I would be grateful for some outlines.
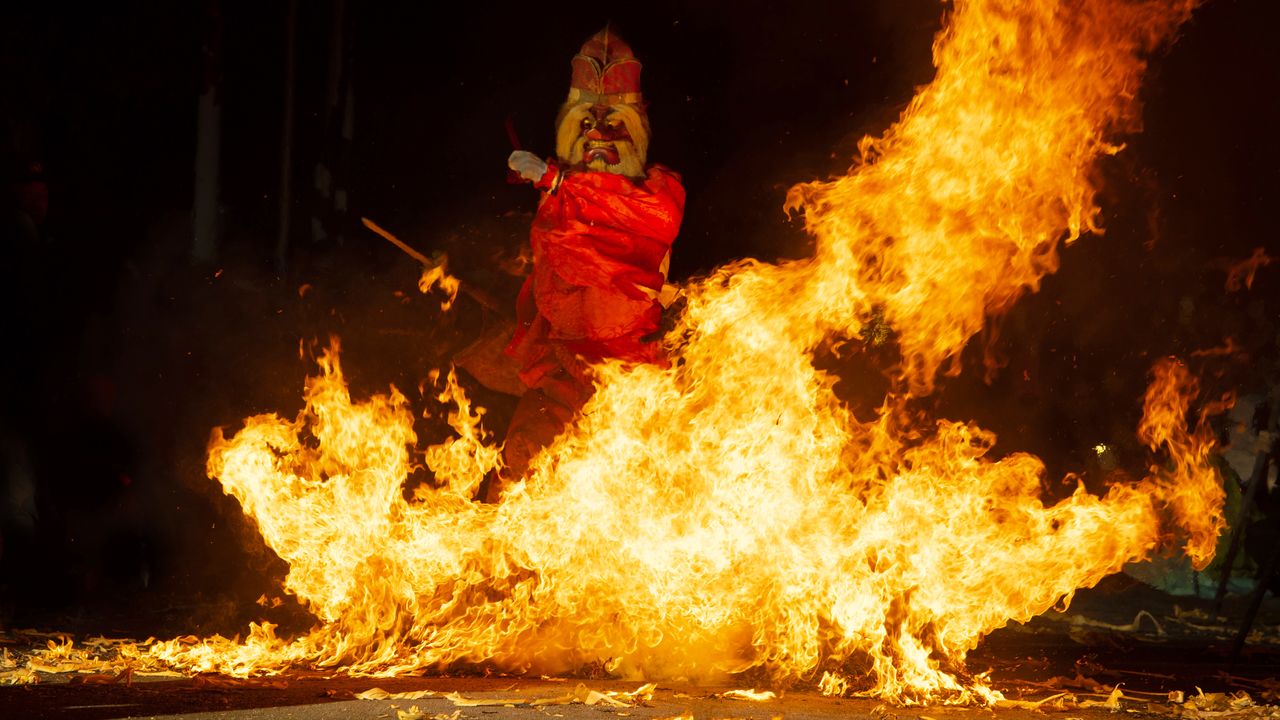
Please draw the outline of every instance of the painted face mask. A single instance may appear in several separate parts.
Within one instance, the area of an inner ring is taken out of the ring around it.
[[[557,118],[556,150],[558,159],[569,167],[639,177],[644,175],[649,137],[649,126],[640,89],[641,65],[627,44],[607,27],[588,39],[572,60],[571,91]]]

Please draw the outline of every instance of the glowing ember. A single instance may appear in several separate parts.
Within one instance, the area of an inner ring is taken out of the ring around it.
[[[813,259],[774,265],[744,260],[683,289],[689,304],[674,333],[672,368],[601,366],[600,387],[578,423],[532,463],[528,483],[517,485],[495,506],[468,499],[498,457],[451,373],[439,395],[459,408],[449,419],[459,437],[415,456],[412,414],[400,392],[352,402],[333,348],[306,386],[306,408],[296,420],[255,416],[232,438],[212,442],[208,466],[290,567],[285,586],[317,616],[316,629],[292,642],[276,638],[270,625],[254,626],[247,640],[178,640],[153,646],[152,655],[182,667],[236,674],[275,672],[294,664],[344,667],[352,673],[388,674],[474,662],[516,672],[558,673],[597,663],[620,677],[714,679],[759,666],[777,680],[824,678],[823,692],[861,691],[903,702],[993,701],[1000,695],[964,672],[964,656],[992,629],[1038,615],[1158,547],[1180,543],[1198,568],[1208,564],[1221,522],[1222,491],[1208,458],[1211,436],[1183,423],[1197,384],[1179,363],[1157,365],[1139,436],[1163,459],[1144,480],[1093,497],[1082,488],[1048,507],[1041,499],[1042,463],[1026,454],[987,458],[995,437],[970,423],[941,420],[926,428],[903,412],[905,400],[931,391],[939,368],[958,373],[958,353],[989,317],[1003,312],[1056,267],[1059,244],[1097,227],[1090,164],[1116,148],[1106,137],[1136,126],[1141,58],[1188,17],[1193,2],[958,1],[934,47],[937,75],[884,137],[862,141],[863,158],[845,178],[797,187],[789,199],[817,240]],[[872,316],[886,320],[902,349],[901,383],[872,422],[860,422],[834,397],[833,377],[813,367],[812,354],[827,343],[858,335]],[[401,488],[412,466],[424,461],[438,480],[406,500]]]

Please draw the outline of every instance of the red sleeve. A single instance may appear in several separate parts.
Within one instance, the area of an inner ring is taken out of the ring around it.
[[[549,161],[547,164],[547,171],[533,184],[536,188],[546,191],[553,191],[557,186],[561,177],[561,172],[555,163]]]

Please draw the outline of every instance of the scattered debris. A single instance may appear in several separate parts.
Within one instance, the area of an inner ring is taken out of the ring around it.
[[[0,685],[22,685],[35,684],[40,681],[39,677],[35,671],[25,667],[13,670],[0,671]]]
[[[444,698],[455,704],[455,706],[462,707],[503,706],[512,706],[529,704],[529,698],[467,698],[456,692],[444,694]]]
[[[357,699],[380,700],[397,699],[412,700],[438,696],[437,692],[426,690],[392,693],[376,687],[357,694],[353,697]]]
[[[720,698],[761,702],[773,700],[777,698],[776,694],[771,691],[757,691],[753,689],[748,690],[734,689],[714,696]]]
[[[96,673],[73,676],[69,681],[70,684],[115,684],[123,682],[125,686],[131,687],[133,683],[133,672],[131,668],[127,668],[118,674],[100,673]]]
[[[1106,685],[1077,671],[1075,676],[1070,678],[1061,675],[1052,677],[1045,681],[1041,682],[1021,681],[1020,684],[1059,690],[1076,690],[1094,693],[1106,693]]]
[[[396,710],[397,720],[459,720],[461,716],[461,710],[456,710],[452,713],[440,713],[427,716],[425,711],[421,710],[418,706],[414,705],[407,710]]]
[[[601,692],[589,689],[583,684],[577,685],[573,692],[558,697],[537,699],[532,702],[532,706],[555,705],[562,705],[578,703],[590,706],[595,705],[603,705],[617,707],[632,707],[650,701],[656,688],[655,684],[650,683],[642,686],[636,690],[629,693],[614,691]]]
[[[1120,700],[1125,698],[1118,684],[1108,696],[1106,700],[1101,702],[1089,700],[1081,701],[1079,707],[1086,708],[1099,707],[1107,709],[1113,712],[1118,712],[1121,708]]]
[[[1130,624],[1112,624],[1088,618],[1082,615],[1074,615],[1070,621],[1073,626],[1079,626],[1106,629],[1114,632],[1131,633],[1138,633],[1142,628],[1142,619],[1148,619],[1154,627],[1157,635],[1162,636],[1166,635],[1165,630],[1153,614],[1146,610],[1140,610]]]
[[[1013,700],[1004,698],[997,700],[995,706],[999,708],[1014,708],[1036,710],[1042,709],[1041,707],[1059,700],[1066,700],[1075,701],[1075,697],[1068,693],[1063,692],[1035,701]]]

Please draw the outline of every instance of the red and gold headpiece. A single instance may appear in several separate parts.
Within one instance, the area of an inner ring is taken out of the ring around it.
[[[556,157],[567,167],[577,166],[635,177],[644,176],[649,142],[649,125],[640,89],[641,66],[630,47],[607,26],[586,41],[572,60],[572,80],[568,98],[561,108],[556,121]]]
[[[606,27],[588,39],[571,61],[572,69],[571,85],[568,98],[569,103],[589,103],[599,105],[629,104],[639,106],[642,102],[640,87],[641,64],[636,58],[629,45],[614,33],[610,26]]]

